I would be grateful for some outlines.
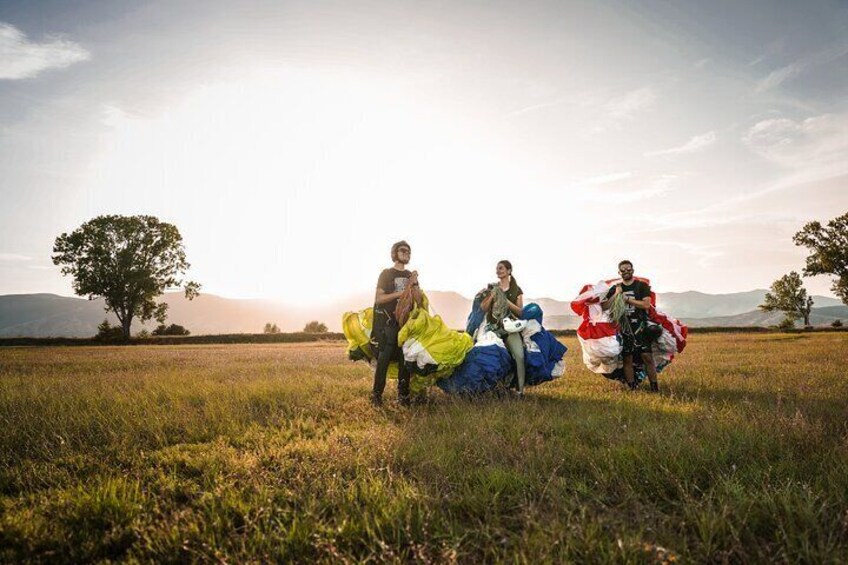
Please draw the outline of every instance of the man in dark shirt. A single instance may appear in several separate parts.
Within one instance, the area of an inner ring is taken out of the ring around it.
[[[418,285],[418,272],[405,269],[411,257],[411,248],[407,242],[399,241],[391,247],[391,258],[394,263],[392,267],[381,272],[377,284],[374,307],[374,320],[372,328],[372,339],[378,352],[371,401],[375,405],[381,405],[388,367],[391,361],[398,361],[398,400],[401,405],[408,406],[410,402],[410,375],[404,364],[403,353],[398,343],[398,333],[400,328],[394,314],[399,298],[408,285]]]
[[[649,336],[648,327],[648,312],[652,306],[650,298],[651,294],[650,286],[644,282],[633,278],[634,270],[632,262],[624,260],[617,265],[623,281],[611,288],[606,298],[601,304],[604,309],[608,309],[612,298],[616,295],[623,293],[628,307],[626,319],[622,325],[623,349],[622,354],[624,375],[628,386],[633,390],[637,386],[634,378],[633,355],[639,353],[649,380],[652,393],[658,391],[656,367],[652,354],[652,340]]]

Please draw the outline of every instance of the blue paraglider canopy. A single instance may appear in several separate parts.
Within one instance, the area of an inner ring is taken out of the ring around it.
[[[536,320],[540,325],[542,324],[543,312],[541,308],[538,304],[534,303],[529,303],[523,307],[522,311],[521,318],[525,320]]]

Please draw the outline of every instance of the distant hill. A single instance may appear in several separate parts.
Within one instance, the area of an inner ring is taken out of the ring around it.
[[[677,293],[660,293],[657,297],[657,308],[680,319],[691,318],[703,318],[725,316],[733,316],[754,311],[764,302],[764,298],[767,291],[763,289],[744,292],[712,295],[695,291],[689,291]],[[823,296],[813,296],[816,308],[842,305],[838,299]]]
[[[700,318],[681,318],[690,327],[711,327],[776,326],[783,320],[784,314],[780,312],[764,312],[757,310],[731,316]],[[837,319],[848,325],[848,306],[840,305],[812,309],[809,322],[814,326],[828,326]],[[796,320],[796,327],[801,327],[804,320]]]
[[[330,331],[340,331],[342,313],[369,307],[374,299],[372,293],[361,293],[331,304],[313,307],[298,307],[267,300],[230,299],[204,293],[192,301],[187,301],[180,293],[167,293],[163,299],[170,305],[168,322],[186,326],[193,334],[260,333],[267,322],[275,323],[284,331],[300,331],[308,321],[315,320],[326,323]],[[0,337],[89,337],[95,334],[97,326],[105,317],[117,324],[115,315],[105,313],[103,301],[44,294],[21,294],[17,295],[0,295]],[[713,295],[693,291],[680,293],[663,293],[658,295],[658,306],[664,311],[686,321],[693,326],[742,326],[775,325],[783,318],[781,313],[766,314],[756,310],[766,291],[756,290],[749,292]],[[451,291],[427,291],[433,312],[440,315],[451,328],[464,328],[472,300]],[[568,302],[547,298],[528,299],[524,302],[538,302],[544,311],[546,327],[550,329],[573,329],[579,325],[580,319],[572,313]],[[848,323],[848,309],[834,298],[814,297],[816,301],[812,319],[813,325],[828,325],[836,318]],[[132,332],[137,332],[143,327],[151,331],[157,324],[149,322],[142,327],[135,321]]]
[[[341,316],[345,311],[362,309],[371,305],[374,296],[370,293],[353,296],[343,301],[315,307],[294,307],[267,300],[230,299],[203,293],[192,301],[187,301],[181,293],[167,293],[162,299],[169,304],[168,323],[177,323],[186,327],[194,334],[260,333],[268,322],[275,323],[284,331],[300,331],[308,321],[315,320],[326,323],[330,331],[341,331]],[[92,337],[96,332],[97,327],[105,318],[114,324],[118,323],[114,314],[105,312],[103,299],[89,301],[83,298],[67,297],[50,294],[29,294],[25,295],[0,295],[0,337]],[[428,295],[433,309],[452,327],[464,327],[471,301],[455,292],[430,291]],[[133,334],[143,329],[152,330],[157,324],[151,321],[143,325],[135,321],[132,328]]]

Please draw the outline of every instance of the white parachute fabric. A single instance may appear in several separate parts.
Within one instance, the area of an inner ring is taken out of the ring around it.
[[[577,331],[585,365],[593,372],[608,375],[623,366],[621,355],[623,349],[622,340],[616,324],[612,323],[607,312],[603,310],[600,304],[613,286],[621,280],[601,281],[593,285],[585,285],[580,293],[571,303],[572,310],[584,319]],[[648,310],[648,320],[662,327],[662,333],[652,345],[653,353],[657,369],[661,370],[672,361],[675,355],[684,350],[689,329],[678,320],[654,308]],[[652,305],[657,302],[653,292],[650,297]],[[639,279],[648,284],[648,279]]]
[[[577,331],[578,340],[581,346],[583,360],[588,369],[598,374],[608,374],[623,366],[621,355],[623,347],[615,325],[610,320],[608,313],[602,309],[600,302],[607,294],[611,287],[606,281],[600,281],[594,285],[586,285],[578,296],[571,303],[572,309],[584,318]]]

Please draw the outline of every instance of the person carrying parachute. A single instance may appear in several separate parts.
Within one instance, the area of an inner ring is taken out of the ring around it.
[[[635,389],[637,385],[634,376],[633,357],[639,355],[649,380],[651,392],[658,392],[658,387],[656,366],[652,353],[652,341],[659,337],[648,325],[647,312],[652,308],[651,297],[652,293],[649,284],[643,280],[634,279],[634,267],[630,260],[622,260],[617,267],[622,281],[609,290],[605,299],[601,303],[602,309],[610,311],[610,318],[618,324],[623,340],[622,355],[624,378],[629,388]]]
[[[523,396],[525,384],[525,370],[524,345],[519,332],[524,329],[525,324],[520,322],[523,305],[523,291],[512,275],[512,263],[507,260],[500,260],[496,266],[496,274],[499,282],[489,286],[489,294],[480,302],[480,308],[485,312],[488,324],[498,327],[508,333],[504,338],[504,344],[515,361],[518,393]]]
[[[591,371],[603,374],[608,378],[621,381],[635,390],[647,374],[652,392],[658,392],[657,374],[685,347],[689,328],[677,320],[655,309],[656,298],[647,279],[635,277],[632,262],[625,260],[619,263],[619,273],[622,278],[584,286],[580,294],[571,304],[572,310],[584,318],[577,331],[583,354],[584,363]]]
[[[410,375],[404,363],[403,355],[398,340],[398,336],[401,326],[395,315],[401,297],[408,286],[418,287],[418,272],[405,269],[411,258],[411,246],[404,240],[392,244],[391,251],[392,267],[382,271],[378,279],[375,296],[370,344],[372,351],[376,350],[376,365],[371,400],[374,405],[381,406],[390,362],[398,361],[398,402],[403,406],[408,406],[410,402]]]
[[[512,275],[512,264],[504,259],[497,264],[496,272],[500,282],[489,285],[475,296],[466,327],[466,333],[474,337],[474,346],[467,354],[463,362],[449,377],[439,380],[436,384],[446,392],[453,394],[477,394],[512,386],[522,395],[525,387],[540,384],[561,376],[564,371],[563,357],[567,348],[542,327],[542,310],[535,302],[523,306],[523,293]]]
[[[451,330],[438,315],[431,315],[427,298],[417,285],[417,276],[405,270],[409,245],[399,241],[393,248],[394,268],[382,271],[373,307],[357,312],[346,312],[341,321],[348,344],[348,357],[353,360],[377,361],[371,399],[376,406],[381,403],[387,375],[397,371],[399,401],[403,406],[409,403],[410,393],[419,394],[434,383],[449,394],[476,394],[511,385],[520,389],[556,378],[563,373],[562,358],[567,348],[542,327],[542,311],[534,303],[518,309],[523,293],[513,279],[509,278],[510,264],[499,264],[505,289],[494,286],[475,297],[467,332]],[[514,335],[509,352],[502,338]],[[481,306],[488,297],[487,313]],[[516,359],[515,366],[510,352]]]

